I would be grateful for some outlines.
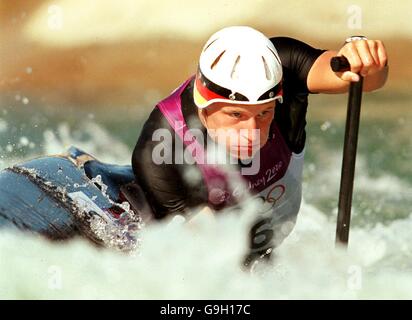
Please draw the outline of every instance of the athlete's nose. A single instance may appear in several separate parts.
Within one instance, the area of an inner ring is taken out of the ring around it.
[[[248,141],[248,145],[254,145],[260,142],[260,131],[258,127],[256,118],[254,117],[250,117],[246,122],[241,133],[241,136]]]
[[[257,124],[257,119],[254,117],[250,117],[247,121],[246,119],[245,128],[246,129],[250,130],[257,129],[258,129]]]

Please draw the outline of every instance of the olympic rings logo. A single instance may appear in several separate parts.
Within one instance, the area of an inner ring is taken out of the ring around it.
[[[273,209],[277,202],[282,198],[285,193],[286,189],[284,185],[279,184],[272,187],[269,191],[265,197],[261,195],[256,198],[262,201],[262,210],[259,210],[261,214],[263,214]]]
[[[274,203],[273,204],[272,208],[276,203],[284,194],[286,189],[284,185],[276,185],[272,187],[272,188],[268,193],[265,199],[265,202],[272,203]]]

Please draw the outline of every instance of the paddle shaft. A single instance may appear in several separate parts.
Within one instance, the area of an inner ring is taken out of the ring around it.
[[[363,82],[363,77],[357,82],[351,82],[349,90],[347,113],[343,152],[343,156],[340,187],[338,207],[338,212],[336,234],[336,243],[347,247],[348,243],[351,214],[351,209],[353,193],[354,178],[356,158],[358,137],[362,96]],[[350,70],[350,66],[346,58],[342,57],[335,57],[331,59],[332,70],[336,72]]]

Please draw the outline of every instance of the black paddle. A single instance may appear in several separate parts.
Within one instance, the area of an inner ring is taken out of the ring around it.
[[[344,143],[343,156],[340,187],[338,209],[336,236],[336,243],[347,247],[348,243],[350,223],[353,188],[358,136],[360,115],[363,83],[363,77],[359,75],[361,79],[357,82],[351,82],[349,90],[348,104]],[[342,72],[350,70],[350,65],[348,61],[344,56],[339,57],[335,57],[331,59],[331,67],[334,72]]]

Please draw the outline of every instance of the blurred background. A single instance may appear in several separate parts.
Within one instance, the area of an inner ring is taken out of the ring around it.
[[[389,55],[390,76],[386,86],[379,91],[365,94],[363,99],[354,194],[352,226],[355,240],[350,245],[353,250],[359,250],[359,257],[368,258],[367,271],[377,275],[376,286],[364,287],[363,298],[379,295],[411,297],[410,273],[404,278],[396,278],[402,268],[411,272],[412,251],[410,235],[412,198],[412,62],[412,47],[411,0],[388,1],[384,0],[285,1],[275,0],[172,0],[0,0],[0,169],[36,156],[64,152],[71,144],[80,147],[103,161],[129,165],[131,154],[143,124],[155,104],[195,72],[200,51],[211,34],[223,27],[231,25],[250,25],[269,36],[288,36],[297,38],[317,48],[339,49],[347,36],[360,35],[383,40]],[[309,253],[311,257],[317,256],[324,243],[332,244],[337,208],[347,95],[312,95],[309,100],[306,159],[304,171],[304,201],[298,223],[298,236],[309,232],[309,240],[327,234],[328,240],[319,240]],[[98,270],[104,282],[97,276],[89,278],[82,287],[75,279],[62,296],[73,296],[73,291],[83,297],[93,297],[93,288],[107,281],[107,273],[116,257]],[[197,264],[179,248],[192,240],[175,241],[175,234],[169,234],[166,250],[171,260],[187,265],[188,270],[203,267],[204,255]],[[309,290],[300,292],[305,296],[323,288],[327,297],[334,296],[336,289],[325,290],[323,270],[317,282],[308,278],[307,267],[317,265],[308,257],[307,263],[293,262],[292,267],[302,266],[300,282],[309,281]],[[223,297],[219,275],[228,257],[225,250],[216,260],[210,260],[208,273],[216,275],[216,282],[210,281],[209,297]],[[66,265],[66,272],[88,276],[97,256],[89,258],[76,247],[63,252],[56,264],[65,263],[65,252],[80,253],[83,264]],[[27,273],[26,262],[15,263],[11,260],[4,268],[15,272],[16,277],[1,278],[16,297],[26,296],[26,291],[16,290],[15,281]],[[31,243],[19,246],[18,238],[0,240],[5,261],[14,256],[12,243],[31,253]],[[162,274],[162,281],[152,271],[151,264],[159,260],[152,259],[145,273],[161,283],[169,280],[173,285],[173,267]],[[204,298],[203,287],[194,287],[192,291],[182,289],[179,294]],[[159,297],[169,285],[134,295]],[[131,269],[123,272],[137,283],[145,281],[145,277]],[[303,239],[288,252],[302,257],[299,247],[306,248],[308,241]],[[266,297],[269,289],[262,284],[261,290],[243,290],[258,297]],[[103,296],[110,293],[118,283],[115,279],[98,293]],[[34,288],[29,297],[55,294]],[[298,286],[282,282],[295,298]],[[387,283],[396,279],[399,290],[388,291]],[[323,259],[325,268],[332,268],[330,261],[332,255]],[[37,268],[29,268],[33,275],[28,282],[38,278]],[[383,275],[384,268],[396,271],[387,277]],[[180,252],[180,259],[175,259],[174,252]],[[45,255],[53,256],[52,251],[45,251]],[[229,241],[230,234],[222,233]]]
[[[248,1],[244,0],[205,1],[127,0],[112,1],[108,0],[61,0],[57,1],[35,0],[0,0],[0,39],[1,69],[0,88],[2,97],[20,94],[35,102],[41,100],[43,104],[107,107],[120,106],[135,106],[137,101],[147,99],[147,107],[175,87],[195,70],[198,56],[203,45],[212,33],[225,26],[240,24],[250,25],[262,31],[268,36],[289,36],[298,38],[316,47],[338,49],[347,35],[364,34],[371,38],[384,40],[390,55],[391,78],[385,90],[408,89],[411,84],[406,80],[412,73],[412,66],[408,61],[412,48],[412,27],[409,18],[412,7],[412,1],[405,0],[392,3],[385,1],[327,1],[316,0],[309,3],[302,0],[286,2],[267,0]]]

